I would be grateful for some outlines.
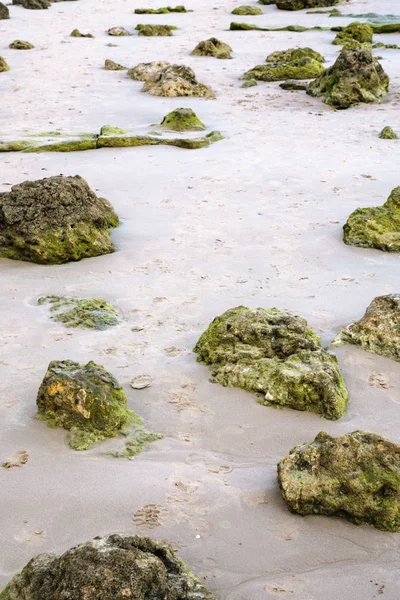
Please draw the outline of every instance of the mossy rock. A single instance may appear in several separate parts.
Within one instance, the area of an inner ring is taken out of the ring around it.
[[[289,79],[296,80],[311,79],[316,77],[324,71],[324,68],[321,63],[314,59],[305,57],[288,63],[271,64],[263,65],[259,65],[246,72],[242,77],[242,79],[254,79],[269,82],[283,81]]]
[[[20,40],[14,40],[11,44],[10,42],[9,48],[13,49],[22,50],[27,50],[35,48],[32,44],[26,41]]]
[[[109,59],[106,59],[105,62],[104,69],[106,70],[115,71],[128,70],[128,67],[126,67]]]
[[[362,102],[367,103],[379,101],[389,92],[389,78],[378,61],[374,58],[369,50],[344,50],[340,54],[335,63],[327,69],[308,86],[307,93],[315,97],[323,96],[324,102],[340,109],[345,109]]]
[[[400,187],[396,187],[391,193],[388,199],[382,206],[356,209],[349,217],[343,228],[344,232],[343,240],[346,244],[366,248],[373,248],[388,252],[400,252]]]
[[[246,15],[253,16],[261,15],[263,14],[261,9],[255,6],[250,6],[244,5],[234,9],[231,14],[244,16]]]
[[[49,600],[57,597],[72,600],[113,600],[125,598],[129,600],[149,600],[153,599],[174,600],[215,600],[214,596],[208,592],[199,579],[192,574],[182,560],[177,557],[172,547],[165,543],[138,536],[124,536],[115,534],[105,537],[99,537],[68,550],[61,557],[54,554],[44,554],[33,557],[20,574],[16,574],[0,595],[1,600]]]
[[[0,56],[0,72],[5,72],[10,70],[10,68],[8,64],[4,58]]]
[[[82,38],[94,38],[94,36],[93,35],[89,33],[85,34],[81,33],[78,29],[74,29],[71,33],[70,35],[71,37]]]
[[[142,92],[148,92],[153,96],[172,97],[191,96],[209,98],[215,98],[214,94],[211,89],[205,85],[198,82],[194,72],[191,68],[183,65],[171,65],[170,63],[161,61],[155,61],[151,63],[141,63],[128,71],[128,76],[135,80],[144,82]]]
[[[104,330],[110,327],[117,325],[119,320],[118,313],[114,307],[102,299],[96,298],[87,298],[83,299],[65,296],[48,296],[39,298],[38,304],[42,305],[46,303],[50,303],[50,309],[53,314],[51,318],[64,324],[68,327],[73,328],[80,327],[99,330]]]
[[[4,4],[1,1],[0,4],[0,20],[10,19],[9,11],[8,7]]]
[[[373,47],[371,43],[365,43],[349,38],[348,39],[344,41],[341,50],[359,50],[366,49],[371,51]]]
[[[266,63],[277,64],[288,63],[296,61],[303,58],[311,58],[321,63],[325,62],[324,56],[310,48],[306,47],[301,48],[291,48],[286,50],[280,51],[275,51],[268,55],[266,59]]]
[[[348,25],[341,30],[336,36],[332,43],[332,44],[337,45],[342,45],[347,42],[354,40],[362,44],[369,43],[367,44],[372,44],[373,32],[374,34],[373,28],[367,23],[353,22]]]
[[[292,80],[287,80],[278,85],[280,86],[279,87],[285,90],[292,91],[304,91],[308,88],[306,83],[299,83],[298,81]]]
[[[308,8],[329,7],[333,5],[338,4],[342,0],[276,0],[276,5],[278,9],[292,11],[300,10]]]
[[[176,131],[205,130],[206,128],[204,124],[200,120],[192,109],[178,108],[166,115],[160,125],[169,130]]]
[[[400,532],[400,446],[376,434],[363,431],[357,431],[335,438],[321,431],[313,442],[295,446],[286,457],[282,459],[278,465],[278,480],[282,495],[290,511],[302,515],[321,515],[342,517],[358,525],[369,524],[380,530],[392,532]]]
[[[347,326],[334,341],[334,345],[338,345],[342,343],[349,343],[361,346],[366,351],[384,356],[393,360],[400,362],[400,294],[392,294],[384,296],[376,297],[371,303],[367,309],[363,317],[358,321]]]
[[[0,257],[46,264],[57,264],[110,253],[114,250],[109,234],[109,229],[118,226],[119,220],[112,207],[108,201],[95,195],[84,179],[79,176],[71,177],[57,176],[35,181],[29,181],[13,186],[10,192],[0,193]]]
[[[230,31],[248,31],[252,30],[261,31],[273,32],[277,31],[283,31],[296,32],[300,33],[314,30],[318,31],[322,31],[329,30],[329,27],[325,27],[317,26],[309,27],[297,25],[289,25],[281,27],[263,27],[256,25],[252,24],[235,22],[231,22],[230,27]]]
[[[400,22],[396,22],[398,23],[369,23],[369,24],[372,28],[374,32],[375,33],[379,34],[390,33],[399,33],[400,31]]]
[[[138,32],[138,36],[173,36],[173,31],[178,29],[176,26],[164,25],[138,24],[135,28]]]
[[[398,139],[398,136],[390,126],[387,126],[383,128],[379,134],[379,138],[384,139]]]
[[[194,349],[198,355],[198,359],[211,366],[212,381],[231,387],[239,387],[248,391],[262,395],[261,404],[272,405],[316,412],[329,419],[336,419],[343,415],[347,406],[348,395],[335,356],[322,350],[320,338],[308,327],[304,319],[276,309],[249,309],[245,307],[238,307],[227,311],[215,319],[199,339]]]
[[[109,136],[124,135],[129,132],[128,131],[128,130],[121,128],[116,127],[109,125],[104,125],[103,127],[102,125],[100,132],[100,136]]]
[[[50,8],[51,4],[52,3],[48,0],[13,0],[12,4],[15,5],[19,5],[26,9],[37,10]]]
[[[191,10],[187,10],[183,5],[179,5],[175,7],[162,7],[158,9],[138,8],[134,10],[135,14],[162,14],[179,13],[183,13],[194,12]]]
[[[123,27],[121,26],[117,27],[113,27],[109,29],[107,33],[108,33],[109,36],[114,36],[118,37],[125,36],[131,36],[132,34]]]
[[[258,85],[258,84],[256,79],[246,79],[241,86],[243,88],[248,88],[253,87]]]
[[[228,45],[213,37],[207,40],[199,42],[191,54],[195,56],[207,56],[214,57],[220,59],[230,59],[231,57],[232,48]]]
[[[114,437],[134,423],[141,424],[141,419],[132,411],[128,409],[126,396],[122,387],[114,377],[101,366],[91,361],[85,365],[69,360],[51,362],[39,390],[37,398],[38,418],[45,421],[50,428],[60,427],[69,431],[69,445],[76,450],[85,450],[93,446],[96,442]]]

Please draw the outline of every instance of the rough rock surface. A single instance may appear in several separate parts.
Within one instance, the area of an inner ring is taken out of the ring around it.
[[[276,0],[276,5],[278,9],[287,10],[299,10],[307,8],[325,7],[329,7],[339,3],[342,0]]]
[[[227,311],[222,316],[216,317],[199,339],[194,349],[198,354],[198,360],[203,361],[211,366],[212,380],[225,386],[239,387],[262,395],[261,403],[267,405],[277,405],[319,413],[327,419],[337,419],[345,412],[348,396],[335,356],[322,350],[320,338],[307,325],[304,319],[276,309],[249,309],[245,307],[238,307]]]
[[[332,43],[335,45],[342,45],[350,41],[355,41],[361,44],[371,44],[374,32],[372,27],[367,23],[354,22],[342,28],[336,36]],[[333,28],[334,32],[338,28]]]
[[[200,120],[192,109],[182,108],[178,108],[166,115],[160,125],[165,128],[174,131],[179,131],[202,130],[206,129],[205,125]]]
[[[10,68],[8,64],[4,58],[0,56],[0,72],[5,72],[10,70]]]
[[[10,192],[0,193],[0,256],[3,257],[45,264],[56,264],[109,253],[114,250],[109,234],[109,229],[119,225],[118,218],[109,202],[96,196],[84,179],[79,176],[69,177],[57,176],[35,181],[29,181],[13,186]]]
[[[245,15],[251,16],[263,15],[261,8],[254,6],[243,5],[236,8],[232,11],[232,14],[236,15],[247,16]]]
[[[14,41],[10,43],[9,48],[13,49],[24,50],[33,49],[34,47],[32,44],[26,41],[20,40],[14,40]]]
[[[321,431],[313,442],[294,447],[286,457],[282,459],[278,465],[278,479],[283,497],[290,511],[304,516],[313,514],[343,517],[356,524],[368,523],[381,530],[394,532],[400,530],[400,446],[378,435],[360,430],[335,438]]]
[[[31,9],[35,10],[42,9],[47,9],[51,6],[51,2],[48,0],[13,0],[13,4],[16,5],[20,5],[24,7],[26,9]]]
[[[274,64],[289,63],[306,57],[311,58],[321,63],[325,62],[324,56],[312,49],[308,47],[303,47],[301,48],[290,48],[286,50],[278,51],[273,52],[267,56],[266,61],[268,63]]]
[[[400,252],[400,187],[396,187],[391,193],[388,199],[382,206],[356,209],[349,217],[343,228],[344,232],[343,240],[346,244],[366,248],[373,248],[389,252]]]
[[[46,296],[39,299],[37,304],[42,305],[49,302],[52,315],[52,319],[63,323],[68,327],[81,327],[99,330],[103,330],[118,324],[118,314],[115,308],[103,300],[98,298],[87,298],[83,299],[65,296]]]
[[[345,109],[361,102],[368,103],[378,101],[388,93],[389,85],[389,78],[378,61],[374,58],[369,50],[343,50],[334,64],[326,70],[308,86],[307,93],[313,97],[323,96],[325,103],[341,109]]]
[[[108,33],[109,36],[118,36],[116,37],[124,36],[128,36],[133,35],[123,27],[121,26],[116,26],[118,27],[113,27],[109,29],[107,33]]]
[[[140,24],[139,24],[135,28],[138,32],[138,36],[173,36],[173,30],[179,29],[175,26],[167,25]]]
[[[191,10],[187,10],[183,5],[179,5],[175,7],[162,7],[158,9],[140,8],[135,8],[135,14],[160,14],[179,13],[183,13],[192,12]]]
[[[93,35],[89,33],[85,34],[81,33],[78,29],[74,29],[71,33],[70,35],[71,37],[84,38],[94,38],[94,36]]]
[[[400,362],[400,294],[392,294],[384,296],[376,297],[371,303],[367,309],[363,317],[358,321],[351,324],[342,331],[336,339],[334,343],[349,343],[359,345],[366,351],[381,355]]]
[[[123,388],[115,378],[101,366],[91,361],[85,365],[69,360],[51,362],[39,389],[37,400],[39,418],[46,421],[49,427],[61,427],[69,431],[69,443],[72,448],[78,450],[85,450],[94,445],[97,441],[115,437],[119,432],[135,422],[141,423],[140,417],[127,408],[127,400]]]
[[[7,6],[1,2],[0,3],[0,20],[7,19],[11,18],[10,17],[9,14],[9,10]]]
[[[135,80],[145,82],[141,92],[149,92],[151,95],[169,97],[192,96],[211,98],[215,97],[212,91],[206,86],[197,81],[194,71],[190,68],[183,65],[171,65],[170,63],[159,61],[148,63],[141,63],[128,71],[128,76]]]
[[[105,62],[104,69],[107,70],[113,71],[128,70],[128,67],[126,67],[123,65],[115,62],[109,59],[106,59]]]
[[[398,139],[398,136],[392,128],[393,127],[387,126],[382,129],[382,130],[379,134],[379,138],[384,139]]]
[[[231,57],[232,48],[228,45],[213,37],[207,40],[199,42],[191,54],[197,56],[208,56],[217,58],[222,59],[230,59]]]
[[[103,538],[99,537],[70,549],[62,555],[44,554],[34,557],[21,572],[14,577],[0,595],[0,600],[49,600],[55,598],[69,600],[214,600],[214,598],[176,555],[172,547],[165,543],[138,536],[123,536],[114,534]]]
[[[324,69],[320,62],[312,58],[305,57],[285,63],[258,65],[245,73],[242,77],[242,79],[254,79],[268,82],[283,81],[289,79],[295,80],[312,79],[323,73]]]

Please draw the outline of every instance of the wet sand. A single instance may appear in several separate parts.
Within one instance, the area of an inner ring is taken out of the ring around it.
[[[36,553],[62,551],[93,536],[119,532],[169,540],[191,568],[221,600],[260,600],[286,597],[295,600],[366,600],[380,598],[398,600],[400,536],[334,519],[289,514],[276,484],[276,463],[296,444],[312,440],[321,429],[335,435],[360,429],[370,430],[400,442],[400,365],[349,345],[335,350],[350,393],[348,412],[336,423],[311,414],[259,406],[254,395],[209,383],[209,369],[197,363],[192,348],[213,317],[238,304],[286,309],[306,318],[327,345],[344,326],[361,316],[374,296],[400,291],[399,256],[346,246],[341,239],[342,225],[355,208],[382,204],[399,181],[400,143],[377,138],[385,124],[399,130],[400,50],[375,50],[391,80],[391,92],[381,104],[361,106],[338,112],[301,92],[285,92],[276,82],[242,90],[238,77],[273,51],[298,45],[315,48],[332,64],[337,55],[332,32],[227,32],[231,20],[267,25],[346,25],[350,20],[280,11],[266,6],[262,17],[235,17],[229,13],[238,3],[223,1],[186,2],[193,14],[133,15],[135,6],[159,7],[164,3],[97,0],[55,3],[48,11],[32,11],[10,6],[11,20],[0,22],[1,53],[12,69],[0,76],[2,131],[12,134],[60,129],[70,132],[97,131],[105,124],[133,128],[160,122],[166,113],[178,107],[191,107],[206,125],[222,131],[225,139],[204,150],[189,151],[166,147],[98,150],[94,152],[0,155],[0,191],[8,191],[12,184],[58,174],[83,176],[95,192],[112,202],[123,224],[111,234],[117,249],[114,254],[59,266],[44,266],[1,259],[0,406],[1,462],[20,450],[28,451],[29,461],[20,468],[0,469],[1,514],[0,590]],[[49,429],[36,420],[36,393],[50,360],[99,361],[123,383],[130,406],[144,418],[147,428],[165,435],[131,462],[102,455],[119,441],[108,442],[82,454],[69,449],[65,431]],[[140,92],[142,84],[128,79],[125,72],[107,72],[102,68],[106,57],[129,66],[160,59],[191,66],[201,82],[213,88],[217,100],[154,97]],[[68,329],[50,320],[47,307],[35,305],[39,296],[55,294],[102,297],[117,307],[123,317],[120,326],[103,332]],[[180,28],[172,38],[108,37],[105,30],[120,24],[132,32],[137,23],[175,24]],[[233,61],[188,56],[196,44],[212,35],[233,46]],[[370,0],[342,3],[341,12],[400,13],[399,2]],[[128,381],[144,372],[154,379],[153,387],[133,391]],[[15,38],[33,42],[35,50],[15,52],[7,47]],[[370,373],[382,373],[387,388],[370,386]],[[73,28],[96,35],[94,40],[69,38]],[[373,38],[400,45],[400,34]]]

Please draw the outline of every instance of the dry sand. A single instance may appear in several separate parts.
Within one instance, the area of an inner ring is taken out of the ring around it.
[[[214,316],[239,304],[287,309],[306,318],[328,344],[342,327],[361,316],[374,296],[399,291],[399,256],[345,246],[341,240],[341,225],[356,207],[382,204],[399,181],[400,143],[378,139],[378,132],[387,124],[399,130],[400,50],[375,50],[391,79],[391,92],[383,103],[337,112],[300,92],[284,92],[274,83],[241,90],[238,77],[273,51],[300,44],[324,53],[330,65],[338,54],[330,32],[276,33],[227,31],[231,20],[268,25],[293,24],[347,25],[348,20],[279,11],[267,6],[262,17],[233,17],[229,12],[241,2],[210,0],[184,2],[196,12],[181,15],[135,16],[134,7],[164,5],[156,0],[83,0],[55,4],[48,11],[32,11],[10,6],[11,20],[0,22],[1,53],[12,69],[0,75],[2,132],[96,131],[104,124],[133,127],[155,123],[176,106],[191,107],[206,124],[223,132],[225,139],[204,150],[190,151],[164,147],[102,150],[65,154],[3,154],[0,158],[0,191],[7,191],[13,183],[59,174],[83,176],[94,190],[111,201],[123,222],[112,234],[117,250],[113,255],[52,267],[0,259],[1,293],[0,403],[1,463],[23,449],[30,457],[20,468],[0,469],[1,519],[0,588],[38,552],[62,551],[93,536],[117,532],[142,534],[169,540],[220,600],[260,600],[286,597],[295,600],[398,600],[400,536],[330,518],[294,516],[287,511],[276,485],[276,463],[296,444],[313,439],[321,429],[335,435],[365,428],[400,442],[399,364],[352,347],[336,350],[350,394],[348,413],[335,424],[312,414],[261,407],[250,393],[209,384],[209,369],[197,363],[191,347]],[[165,436],[132,461],[112,459],[101,454],[116,442],[80,454],[68,448],[65,431],[48,429],[35,419],[37,390],[50,359],[94,360],[102,364],[123,383],[131,407],[143,416],[148,428]],[[133,67],[138,62],[165,59],[193,67],[200,81],[213,87],[217,100],[159,98],[140,93],[141,84],[129,80],[124,72],[107,72],[102,69],[106,57]],[[72,331],[51,321],[46,307],[36,307],[37,297],[49,294],[101,296],[117,307],[124,317],[121,326],[104,332]],[[132,31],[139,22],[175,24],[181,28],[170,38],[108,38],[106,29],[121,25]],[[233,61],[187,56],[198,42],[213,35],[233,46]],[[341,5],[344,12],[400,13],[400,0],[363,0]],[[145,373],[155,379],[152,387],[136,391],[128,385],[133,376]],[[8,50],[8,44],[18,37],[36,45],[31,51]],[[69,38],[73,28],[96,35],[94,40]],[[372,387],[368,381],[371,373],[380,374],[387,387]],[[400,34],[378,38],[400,44]]]

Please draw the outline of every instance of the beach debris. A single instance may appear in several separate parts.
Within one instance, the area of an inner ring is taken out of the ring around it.
[[[79,298],[67,296],[53,296],[42,297],[38,299],[38,305],[49,304],[52,315],[52,319],[62,323],[67,327],[72,328],[80,327],[99,330],[104,330],[118,324],[118,313],[114,307],[103,300],[98,298]]]
[[[183,65],[173,65],[163,62],[152,62],[150,63],[140,63],[128,71],[128,76],[132,79],[145,82],[141,92],[149,92],[151,95],[168,97],[191,96],[210,98],[215,98],[214,93],[205,85],[198,82],[194,72],[191,68]]]
[[[398,139],[398,136],[392,128],[393,127],[387,126],[385,126],[381,131],[379,134],[379,138],[384,139]]]
[[[228,59],[232,58],[231,56],[232,48],[228,45],[213,37],[207,40],[199,42],[190,55],[197,56],[207,56],[214,57],[220,59]]]
[[[275,309],[251,309],[241,306],[229,310],[214,319],[208,328],[200,337],[194,349],[198,356],[198,360],[210,365],[212,374],[211,381],[230,387],[238,387],[260,395],[260,403],[266,405],[275,405],[319,413],[325,418],[334,420],[340,418],[345,412],[348,398],[348,394],[335,356],[322,349],[320,338],[309,328],[305,320],[292,314]]]
[[[290,511],[302,515],[322,515],[342,517],[358,525],[368,523],[381,530],[393,532],[400,531],[400,446],[379,435],[363,431],[355,431],[335,438],[321,431],[312,442],[296,446],[278,463],[278,480],[282,495]]]

